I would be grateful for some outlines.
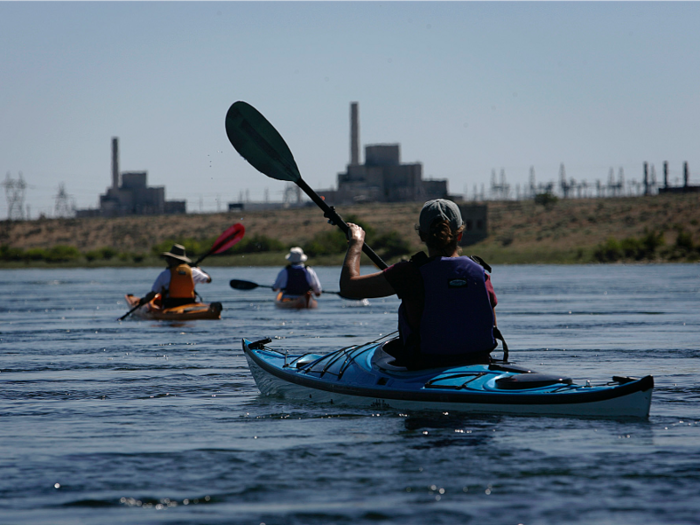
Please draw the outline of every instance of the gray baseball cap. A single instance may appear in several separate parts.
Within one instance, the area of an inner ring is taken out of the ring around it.
[[[423,206],[419,219],[419,229],[424,232],[428,232],[432,224],[436,219],[449,220],[452,231],[456,231],[463,223],[459,207],[454,202],[444,199],[435,199],[426,202]]]

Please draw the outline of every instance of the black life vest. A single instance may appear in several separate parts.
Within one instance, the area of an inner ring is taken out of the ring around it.
[[[283,290],[285,295],[303,295],[311,290],[311,286],[308,284],[306,267],[302,266],[295,266],[289,265],[286,267],[287,275],[287,282],[285,287]]]
[[[418,331],[409,325],[403,305],[399,308],[399,324],[402,341],[411,353],[426,357],[430,356],[451,357],[479,354],[487,354],[497,346],[494,336],[494,320],[493,311],[486,286],[486,276],[484,268],[469,257],[438,257],[430,259],[422,252],[412,258],[411,262],[419,267],[424,293],[424,302]]]

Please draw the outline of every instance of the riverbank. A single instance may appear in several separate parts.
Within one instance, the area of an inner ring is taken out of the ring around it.
[[[667,194],[645,197],[558,200],[545,206],[529,201],[488,201],[488,239],[463,249],[465,254],[478,254],[493,264],[552,264],[585,263],[616,260],[695,261],[700,255],[700,194],[676,195]],[[147,217],[47,219],[31,221],[2,221],[0,228],[0,246],[17,250],[47,249],[67,245],[82,254],[108,249],[109,257],[78,258],[71,261],[48,263],[43,260],[1,261],[0,267],[119,266],[163,266],[155,248],[162,244],[186,239],[210,242],[233,223],[240,222],[246,226],[246,238],[256,235],[278,241],[285,248],[262,252],[209,257],[207,266],[277,266],[283,262],[287,247],[295,245],[304,246],[336,230],[326,221],[317,207],[311,205],[297,209]],[[356,220],[374,229],[376,235],[392,233],[405,244],[409,253],[421,250],[421,245],[414,228],[422,203],[400,203],[396,204],[369,204],[337,208],[345,220]],[[317,265],[338,265],[343,261],[341,253],[313,257],[309,263]],[[641,247],[653,234],[654,249],[645,253]],[[387,258],[391,263],[406,255],[395,255]]]

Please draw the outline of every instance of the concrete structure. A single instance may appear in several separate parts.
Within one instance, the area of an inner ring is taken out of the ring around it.
[[[470,204],[458,203],[465,227],[462,239],[459,246],[467,246],[478,243],[488,237],[488,217],[487,215],[488,209],[486,204]]]
[[[422,180],[422,163],[401,164],[399,144],[386,144],[366,145],[365,150],[365,163],[360,165],[359,152],[359,129],[358,102],[351,103],[350,161],[345,172],[337,174],[338,190],[322,190],[317,192],[333,204],[371,202],[406,202],[423,201],[435,198],[448,198],[447,180]]]
[[[165,201],[165,187],[147,187],[147,171],[139,171],[119,172],[119,154],[118,137],[112,137],[112,184],[104,195],[100,195],[100,205],[98,210],[76,210],[77,217],[100,216],[106,217],[132,215],[153,215],[186,213],[186,201]],[[121,174],[121,186],[119,183]]]

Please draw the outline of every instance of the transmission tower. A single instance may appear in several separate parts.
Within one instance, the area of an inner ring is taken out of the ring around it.
[[[284,192],[283,202],[287,204],[291,204],[295,203],[297,204],[301,204],[301,188],[293,184],[290,183],[286,185]]]
[[[500,183],[497,182],[496,171],[492,169],[491,190],[491,200],[505,200],[509,198],[510,190],[510,185],[506,183],[506,179],[505,170],[502,168],[500,172]]]
[[[56,218],[61,217],[66,218],[73,217],[75,213],[75,204],[71,202],[71,198],[66,192],[64,183],[60,183],[58,193],[55,198],[55,207],[54,214]]]
[[[620,190],[620,195],[624,195],[625,188],[624,171],[623,167],[620,167],[618,173],[618,183]]]
[[[614,169],[612,166],[609,170],[608,185],[607,184],[608,197],[612,197],[617,196],[617,187],[615,182],[614,173]]]
[[[568,198],[570,189],[572,185],[566,181],[566,177],[565,168],[563,163],[561,163],[559,172],[560,178],[560,189],[564,198]]]
[[[26,184],[24,180],[21,172],[19,172],[18,180],[13,180],[8,172],[6,176],[6,181],[2,184],[5,188],[6,196],[8,204],[8,220],[24,220],[24,193],[26,188]]]

